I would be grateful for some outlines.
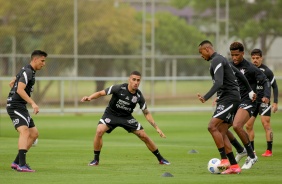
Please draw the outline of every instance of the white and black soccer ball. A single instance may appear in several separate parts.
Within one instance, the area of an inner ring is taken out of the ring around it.
[[[36,146],[38,143],[38,138],[33,142],[32,146]]]
[[[213,174],[220,174],[220,172],[218,168],[216,167],[221,163],[220,159],[216,158],[213,158],[209,160],[207,167],[208,171]]]

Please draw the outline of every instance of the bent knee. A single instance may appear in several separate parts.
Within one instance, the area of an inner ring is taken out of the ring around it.
[[[235,132],[239,131],[243,129],[243,127],[239,125],[235,125],[234,124],[233,129]]]

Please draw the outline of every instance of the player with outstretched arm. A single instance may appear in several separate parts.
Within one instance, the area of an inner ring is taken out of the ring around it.
[[[146,133],[141,125],[132,115],[133,111],[137,104],[139,104],[140,108],[148,122],[153,126],[162,138],[166,137],[165,135],[157,125],[148,109],[144,98],[141,92],[138,88],[141,81],[141,75],[139,71],[134,71],[129,75],[128,83],[113,85],[106,89],[94,93],[89,96],[84,96],[81,100],[81,102],[89,101],[108,95],[112,95],[108,105],[102,117],[99,121],[94,139],[94,159],[87,165],[91,166],[95,166],[99,164],[100,160],[100,154],[102,147],[103,142],[102,139],[104,133],[110,133],[117,127],[121,127],[128,131],[129,133],[133,133],[146,144],[147,148],[155,155],[161,165],[162,164],[168,165],[171,163],[164,158],[163,158],[158,149],[156,145],[149,137]]]

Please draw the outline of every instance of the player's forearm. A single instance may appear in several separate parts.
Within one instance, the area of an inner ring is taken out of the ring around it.
[[[275,81],[272,86],[273,90],[273,98],[274,96],[273,101],[274,103],[278,103],[278,87],[276,81]]]
[[[146,109],[143,111],[145,117],[150,124],[156,129],[158,128],[158,127],[153,118],[150,112]]]
[[[99,92],[96,92],[92,94],[88,97],[90,100],[99,98],[100,97],[106,95],[105,92],[101,91],[97,91]]]

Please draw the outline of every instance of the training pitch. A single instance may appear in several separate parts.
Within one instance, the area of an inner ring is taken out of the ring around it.
[[[11,121],[7,115],[0,115],[0,183],[3,184],[9,183],[34,184],[66,183],[70,184],[75,183],[85,184],[92,183],[112,183],[147,184],[166,183],[226,183],[230,184],[255,183],[281,183],[282,139],[282,116],[281,112],[272,115],[271,122],[274,134],[273,153],[273,157],[265,158],[260,155],[266,150],[265,134],[259,118],[255,122],[255,149],[258,156],[259,160],[250,170],[242,170],[242,173],[238,175],[224,175],[210,174],[207,169],[207,163],[212,158],[220,158],[212,138],[207,129],[207,125],[212,114],[207,112],[201,113],[154,113],[153,115],[156,122],[161,129],[166,135],[166,139],[161,138],[155,130],[146,120],[143,115],[135,115],[136,119],[141,123],[150,137],[157,145],[162,155],[171,162],[171,165],[159,165],[157,160],[153,154],[148,150],[144,143],[137,138],[134,134],[130,134],[121,128],[118,128],[110,134],[105,134],[103,138],[104,142],[100,157],[100,166],[86,166],[93,158],[93,139],[96,129],[97,123],[100,118],[101,114],[69,115],[49,115],[39,114],[33,117],[40,134],[38,145],[31,148],[27,155],[27,163],[37,172],[33,173],[20,173],[10,169],[10,165],[17,153],[17,142],[18,134],[14,129]],[[163,173],[170,173],[174,177],[163,177]],[[241,159],[240,166],[245,162]]]

